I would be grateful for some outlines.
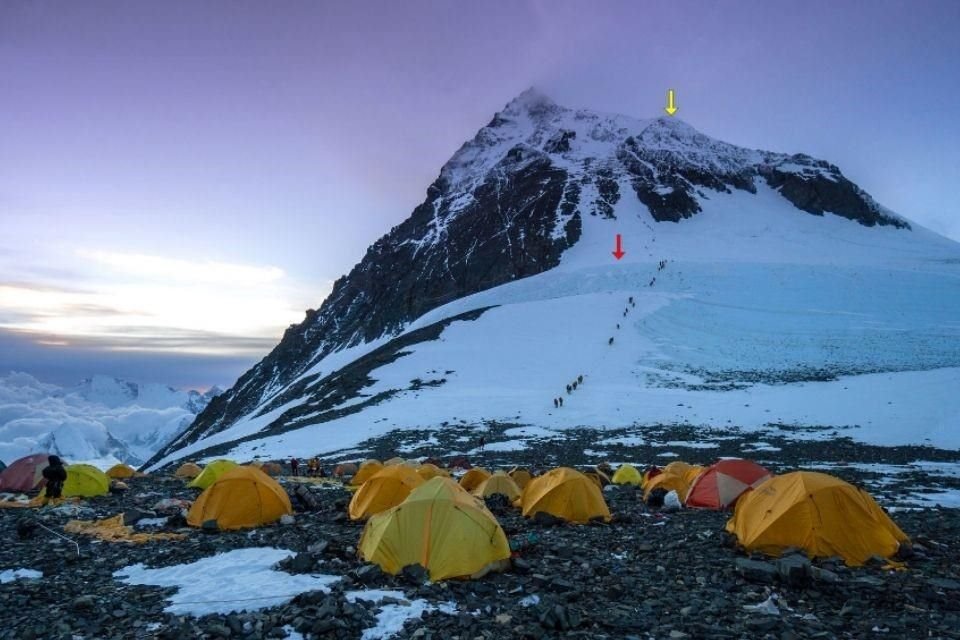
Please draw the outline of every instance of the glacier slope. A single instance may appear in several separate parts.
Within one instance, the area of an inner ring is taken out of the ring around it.
[[[400,428],[438,428],[449,422],[473,425],[496,420],[554,429],[675,423],[756,428],[773,423],[851,427],[851,437],[881,444],[925,443],[960,448],[960,438],[952,428],[960,414],[960,288],[959,245],[915,225],[910,231],[881,226],[866,228],[842,217],[800,214],[774,190],[762,185],[756,192],[712,193],[701,202],[703,212],[681,224],[653,223],[636,196],[624,188],[613,218],[584,215],[582,236],[553,270],[468,296],[430,311],[408,325],[406,333],[470,310],[493,306],[474,321],[451,323],[438,339],[405,348],[409,354],[371,373],[377,383],[363,390],[365,398],[385,390],[399,390],[392,398],[359,413],[235,447],[234,457],[303,455],[352,447],[369,437]],[[250,416],[211,438],[201,440],[158,462],[157,466],[258,431],[280,414],[274,410],[269,416]],[[330,354],[306,374],[329,373],[384,343],[380,340]],[[627,256],[618,262],[610,256],[615,232],[623,235]],[[446,379],[442,385],[409,390],[411,380]],[[584,386],[568,397],[563,386],[583,373]],[[554,410],[552,398],[563,395],[564,409]]]

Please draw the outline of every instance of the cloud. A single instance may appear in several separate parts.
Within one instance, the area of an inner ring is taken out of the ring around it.
[[[203,355],[262,356],[277,342],[287,326],[302,319],[304,308],[316,306],[318,296],[290,279],[279,267],[206,260],[193,260],[138,253],[83,249],[70,252],[75,268],[69,279],[41,276],[26,263],[0,259],[0,266],[12,268],[13,277],[0,282],[0,328],[42,345],[63,346],[110,351],[173,352]],[[0,367],[8,366],[0,354]]]
[[[163,383],[179,388],[205,389],[214,385],[225,387],[232,385],[239,375],[259,360],[268,347],[263,352],[206,354],[180,350],[158,351],[105,349],[98,343],[75,347],[65,340],[52,345],[58,338],[46,335],[27,334],[0,329],[0,375],[7,371],[27,371],[45,381],[63,385],[72,385],[94,374],[101,373],[139,381]]]
[[[98,377],[75,386],[65,387],[43,383],[25,373],[12,373],[0,377],[0,458],[8,464],[19,457],[47,450],[64,455],[69,462],[92,461],[105,466],[130,453],[138,460],[144,460],[193,419],[194,414],[184,406],[190,395],[159,385],[137,385],[133,396],[125,383],[108,377]]]
[[[99,251],[79,250],[79,255],[103,264],[124,275],[164,281],[172,280],[191,283],[201,282],[214,284],[247,286],[276,282],[285,276],[284,271],[277,267],[238,264],[205,260],[186,260],[146,254]]]

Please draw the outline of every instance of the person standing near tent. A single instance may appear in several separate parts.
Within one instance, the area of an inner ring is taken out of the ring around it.
[[[46,481],[46,499],[56,499],[61,497],[63,486],[67,478],[67,473],[59,457],[51,454],[48,458],[48,466],[43,469],[42,474]]]
[[[293,476],[298,476],[299,461],[294,456],[290,461],[291,472]]]

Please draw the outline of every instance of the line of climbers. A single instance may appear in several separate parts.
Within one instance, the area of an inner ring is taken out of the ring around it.
[[[566,391],[568,395],[570,394],[578,388],[578,386],[582,385],[584,379],[583,374],[580,374],[574,381],[566,385]],[[556,408],[561,408],[563,405],[563,396],[552,399],[555,407]]]

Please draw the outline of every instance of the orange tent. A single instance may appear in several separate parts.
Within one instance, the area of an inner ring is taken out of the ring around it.
[[[684,501],[687,507],[720,510],[732,508],[742,494],[758,486],[773,475],[770,471],[754,462],[741,459],[722,460],[707,468],[692,484]]]
[[[363,484],[374,475],[383,469],[384,465],[377,460],[370,459],[362,463],[358,470],[353,476],[350,482],[350,486],[359,486]]]
[[[261,526],[279,520],[282,515],[292,513],[292,507],[286,491],[274,480],[257,468],[249,466],[239,466],[225,472],[199,496],[188,512],[187,521],[191,526],[200,527],[206,521],[215,520],[219,529],[237,529]]]
[[[528,483],[534,478],[533,474],[525,468],[516,467],[510,471],[508,475],[511,477],[521,490],[525,488]]]
[[[648,500],[652,492],[657,488],[661,488],[668,492],[672,490],[677,492],[678,499],[682,502],[685,500],[687,492],[689,488],[689,483],[683,476],[675,475],[671,473],[662,473],[648,480],[645,486],[644,493],[644,502]]]
[[[849,566],[860,566],[872,556],[889,557],[895,555],[901,544],[909,542],[908,538],[880,507],[867,492],[828,474],[800,471],[772,477],[741,497],[725,529],[736,536],[740,544],[748,550],[777,556],[790,547],[802,548],[811,557],[841,556]]]
[[[18,459],[0,473],[0,490],[12,492],[29,492],[41,487],[44,483],[42,473],[43,469],[48,465],[48,454],[35,454]]]
[[[125,479],[133,477],[136,475],[136,470],[128,465],[120,463],[113,466],[105,472],[107,476],[112,479]]]
[[[474,495],[481,498],[487,498],[497,494],[504,495],[511,503],[521,496],[521,490],[514,480],[503,471],[497,471],[478,486],[473,492]]]
[[[464,474],[460,479],[459,483],[462,488],[468,492],[471,492],[479,486],[483,482],[488,479],[491,475],[488,471],[480,467],[473,467]]]
[[[585,523],[595,518],[609,521],[611,517],[609,509],[597,484],[585,475],[571,468],[561,467],[550,471],[532,480],[523,491],[520,500],[523,515],[531,518],[539,512],[544,512],[571,522]]]
[[[424,463],[416,469],[417,473],[426,480],[430,480],[434,477],[449,477],[450,473],[431,463]]]
[[[176,470],[175,475],[176,477],[187,478],[194,478],[201,474],[203,469],[191,461],[183,464]]]
[[[352,520],[365,519],[399,504],[409,495],[411,491],[424,483],[422,477],[414,470],[404,465],[394,465],[384,468],[367,480],[353,496],[349,505],[349,515]]]

